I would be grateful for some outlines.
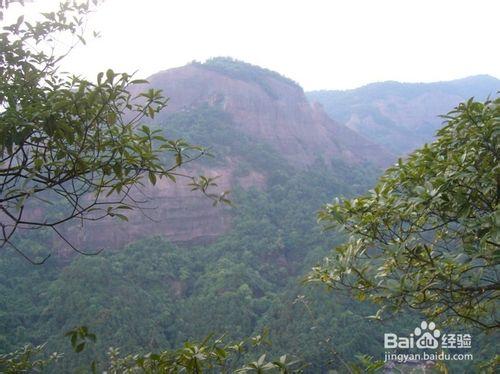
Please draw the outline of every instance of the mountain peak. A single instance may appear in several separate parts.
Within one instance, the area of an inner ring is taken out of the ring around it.
[[[392,155],[362,136],[329,118],[321,108],[313,107],[308,101],[302,88],[295,82],[273,71],[227,57],[220,57],[208,60],[204,63],[194,62],[183,67],[160,72],[150,78],[151,86],[162,89],[171,99],[164,115],[168,115],[180,111],[189,111],[207,105],[230,115],[235,129],[253,138],[257,143],[262,142],[271,146],[293,165],[300,167],[309,166],[318,158],[330,165],[335,158],[350,163],[370,162],[378,166],[387,166],[393,159]]]
[[[301,88],[298,83],[274,71],[236,59],[229,57],[214,57],[203,62],[205,63],[193,62],[193,64],[231,77],[237,79],[248,81],[252,81],[257,83],[261,83],[267,79],[272,79]]]

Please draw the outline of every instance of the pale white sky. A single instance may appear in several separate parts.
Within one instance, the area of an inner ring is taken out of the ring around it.
[[[229,56],[274,70],[298,82],[307,90],[352,88],[375,81],[394,80],[410,82],[423,82],[454,79],[477,74],[487,74],[500,77],[500,50],[498,44],[500,0],[326,0],[288,1],[272,0],[107,0],[91,18],[89,28],[99,30],[103,36],[74,51],[65,63],[66,69],[92,77],[109,67],[117,71],[138,71],[142,78],[161,70],[183,65],[193,60],[202,61],[213,56]],[[29,4],[21,11],[25,13],[53,8],[59,0],[35,0],[34,4]]]

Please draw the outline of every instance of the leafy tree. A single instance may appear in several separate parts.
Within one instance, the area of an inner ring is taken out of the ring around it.
[[[158,178],[167,177],[174,181],[179,167],[203,155],[204,149],[187,144],[182,140],[171,140],[141,123],[144,118],[152,118],[166,106],[167,100],[159,90],[151,89],[141,93],[137,86],[148,82],[134,79],[131,75],[110,70],[98,74],[96,82],[59,72],[60,63],[67,53],[57,53],[58,45],[54,40],[68,34],[81,43],[85,43],[85,19],[94,6],[87,2],[68,2],[61,3],[58,11],[43,14],[44,20],[34,23],[27,22],[22,15],[14,24],[4,27],[0,37],[0,248],[8,244],[31,261],[12,241],[14,234],[20,229],[50,228],[74,249],[78,251],[57,228],[60,224],[73,220],[97,220],[107,217],[126,219],[124,212],[141,206],[141,202],[134,198],[134,189],[140,188],[148,178],[150,183],[155,184]],[[192,179],[192,188],[200,190],[214,200],[219,198],[206,192],[212,182],[211,178]],[[56,201],[56,214],[41,218],[33,209],[42,207],[46,214]],[[0,3],[0,10],[5,11],[9,5],[9,1]]]
[[[61,359],[62,355],[55,352],[49,356],[44,358],[40,357],[44,349],[44,345],[34,347],[31,345],[27,345],[13,352],[4,354],[0,354],[0,372],[9,374],[31,372],[40,372],[56,363],[57,361]]]
[[[262,354],[258,359],[243,366],[241,361],[244,353],[255,350],[261,345],[265,343],[265,334],[230,343],[225,342],[223,337],[215,339],[210,336],[200,343],[192,342],[186,342],[182,348],[175,350],[168,350],[154,354],[120,356],[119,350],[109,349],[109,368],[107,372],[111,373],[134,372],[139,371],[147,373],[176,373],[180,372],[193,373],[213,372],[224,373],[264,373],[264,372],[285,374],[293,372],[300,372],[301,366],[299,360],[290,360],[286,355],[282,355],[278,360],[270,361],[266,360],[266,354]]]
[[[339,228],[349,235],[348,241],[336,248],[336,254],[320,266],[315,267],[309,277],[309,281],[319,281],[333,288],[351,290],[362,300],[366,298],[382,305],[377,316],[385,309],[398,310],[407,307],[421,311],[430,317],[440,317],[449,323],[470,323],[484,330],[493,330],[499,327],[498,309],[500,242],[500,98],[482,103],[471,100],[461,104],[446,116],[446,125],[439,131],[437,140],[410,155],[408,159],[387,170],[374,189],[367,194],[353,199],[344,199],[328,205],[320,213],[318,218],[330,228]]]
[[[262,354],[258,359],[243,366],[244,354],[258,350],[261,345],[268,344],[266,338],[267,332],[239,341],[228,343],[224,337],[215,338],[211,335],[200,342],[185,342],[180,349],[165,350],[155,353],[122,355],[119,348],[110,348],[107,353],[107,359],[103,362],[93,361],[81,368],[87,372],[89,368],[92,373],[97,373],[102,366],[105,373],[188,373],[196,374],[206,372],[233,373],[261,373],[265,372],[285,374],[293,372],[301,372],[301,368],[305,366],[298,360],[292,360],[285,355],[274,361],[266,361],[266,354]],[[39,357],[43,352],[44,346],[33,347],[28,345],[12,353],[0,355],[0,369],[6,373],[37,372],[54,368],[63,355],[54,352],[44,359]],[[87,326],[81,326],[69,331],[66,335],[70,340],[73,350],[78,354],[84,351],[86,342],[96,342],[96,336],[88,330]]]

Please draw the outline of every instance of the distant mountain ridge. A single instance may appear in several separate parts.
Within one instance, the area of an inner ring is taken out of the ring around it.
[[[500,89],[500,80],[488,75],[479,75],[456,80],[428,83],[403,83],[392,81],[374,83],[352,90],[326,90],[306,92],[307,96],[311,102],[319,102],[330,117],[395,153],[403,155],[431,141],[437,129],[441,127],[442,121],[438,116],[447,113],[455,107],[458,103],[473,97],[479,100],[484,100],[489,96],[494,97]]]
[[[203,63],[195,62],[181,67],[162,71],[150,77],[148,85],[141,87],[160,89],[170,98],[166,109],[158,114],[151,125],[162,129],[169,138],[183,138],[192,143],[212,148],[215,158],[189,164],[183,173],[221,176],[217,181],[220,191],[253,188],[264,191],[289,179],[293,174],[311,169],[336,178],[338,182],[353,190],[356,186],[356,175],[366,175],[375,170],[380,170],[395,161],[396,157],[380,139],[381,128],[400,136],[402,145],[408,138],[416,141],[409,146],[420,146],[421,139],[413,135],[424,111],[428,116],[446,111],[462,100],[459,95],[438,93],[437,99],[425,89],[411,95],[404,85],[396,83],[375,84],[354,92],[325,93],[325,98],[336,97],[344,101],[338,117],[345,125],[328,116],[329,102],[318,105],[310,102],[303,90],[296,82],[270,70],[228,58],[216,58]],[[191,192],[186,180],[180,179],[175,185],[163,179],[153,188],[149,187],[145,190],[152,199],[151,209],[146,211],[151,220],[138,213],[130,214],[129,223],[118,223],[110,220],[88,225],[84,231],[77,227],[69,228],[77,242],[93,248],[105,246],[117,248],[140,238],[156,235],[167,237],[170,241],[180,243],[202,243],[214,241],[232,228],[233,213],[230,209],[212,208],[209,200],[199,194]],[[363,120],[377,115],[382,119],[374,126]],[[363,126],[353,126],[356,115]],[[396,96],[394,87],[403,91]],[[387,94],[381,94],[381,88],[387,89]],[[413,117],[407,115],[412,110],[416,113]],[[449,100],[443,105],[443,96]],[[407,126],[395,126],[404,122]]]

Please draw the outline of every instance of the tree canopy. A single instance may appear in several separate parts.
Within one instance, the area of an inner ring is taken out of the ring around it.
[[[0,257],[0,371],[11,372],[44,370],[48,365],[61,365],[53,370],[65,373],[88,368],[87,357],[94,373],[99,367],[111,372],[291,372],[307,366],[308,372],[320,372],[336,367],[356,373],[342,357],[356,357],[369,373],[383,365],[362,354],[381,355],[378,325],[362,316],[374,312],[371,305],[341,298],[323,300],[321,292],[299,289],[297,280],[342,237],[321,237],[312,213],[333,193],[360,193],[371,180],[369,170],[336,161],[334,170],[320,165],[304,172],[291,169],[276,151],[235,130],[230,118],[213,107],[184,110],[168,119],[175,128],[169,135],[190,136],[203,144],[211,138],[226,155],[250,154],[234,173],[244,177],[253,166],[269,172],[266,191],[238,189],[239,213],[232,222],[232,230],[211,244],[177,248],[159,238],[147,238],[118,251],[96,256],[65,259],[35,268],[18,258]],[[50,228],[77,251],[58,229],[60,224],[74,220],[127,219],[124,212],[142,206],[133,190],[165,176],[175,182],[177,176],[192,178],[192,186],[216,201],[227,201],[224,196],[207,193],[211,178],[194,178],[177,170],[206,152],[183,140],[171,140],[141,122],[155,117],[168,101],[158,90],[140,91],[141,80],[110,70],[97,76],[96,82],[58,72],[64,55],[52,49],[55,34],[68,33],[84,44],[85,17],[93,9],[89,3],[63,3],[58,12],[44,14],[45,20],[32,24],[21,18],[0,33],[0,156],[0,248],[10,245],[32,261],[18,246],[36,254],[49,248],[46,232],[33,230],[13,242],[14,235],[21,229]],[[387,171],[373,191],[366,195],[329,204],[320,214],[320,221],[348,232],[349,241],[337,248],[337,255],[314,269],[308,278],[336,288],[353,290],[360,300],[368,299],[383,305],[382,309],[396,310],[409,307],[456,322],[467,321],[489,331],[497,327],[499,221],[498,100],[481,103],[469,101],[450,113],[438,140]],[[217,59],[206,66],[247,79],[259,79],[244,66],[236,70],[231,61]],[[61,337],[64,330],[74,352],[44,356],[44,351],[69,346]],[[48,342],[3,353],[25,341]],[[305,359],[299,362],[280,354],[283,350]],[[270,347],[262,327],[270,326],[269,338],[276,343]],[[492,343],[481,346],[491,355]],[[2,12],[10,1],[0,3]],[[214,330],[225,337],[209,335]]]
[[[336,228],[348,233],[348,240],[336,248],[336,253],[321,265],[314,268],[307,279],[321,282],[333,288],[353,291],[360,299],[368,299],[382,305],[378,318],[383,310],[399,310],[407,307],[421,311],[431,317],[441,317],[448,322],[470,323],[486,330],[499,328],[498,308],[500,244],[500,98],[482,103],[471,100],[461,104],[446,116],[445,126],[438,132],[436,141],[418,150],[386,171],[374,189],[367,194],[353,199],[343,199],[327,205],[319,214],[319,219],[329,228]]]
[[[8,244],[24,255],[11,240],[18,229],[32,229],[47,227],[55,231],[68,245],[77,250],[57,228],[60,224],[74,219],[97,220],[107,217],[127,218],[124,212],[142,205],[133,192],[147,182],[155,184],[158,178],[167,177],[174,181],[179,167],[203,155],[203,148],[188,145],[183,139],[171,140],[141,122],[145,117],[152,118],[167,105],[167,100],[159,90],[152,89],[142,92],[137,86],[148,82],[135,79],[127,73],[115,73],[110,69],[103,73],[99,73],[95,82],[76,76],[60,72],[60,63],[71,49],[61,52],[57,39],[69,35],[79,43],[85,43],[85,19],[94,6],[88,2],[62,2],[58,11],[43,14],[43,21],[30,23],[20,16],[15,24],[3,27],[0,37],[0,248]],[[217,196],[206,193],[213,181],[208,178],[192,179],[192,186],[217,201]],[[48,210],[57,201],[57,214],[48,215]],[[44,209],[43,217],[35,213],[35,207]],[[1,8],[5,12],[10,2],[2,3]]]

